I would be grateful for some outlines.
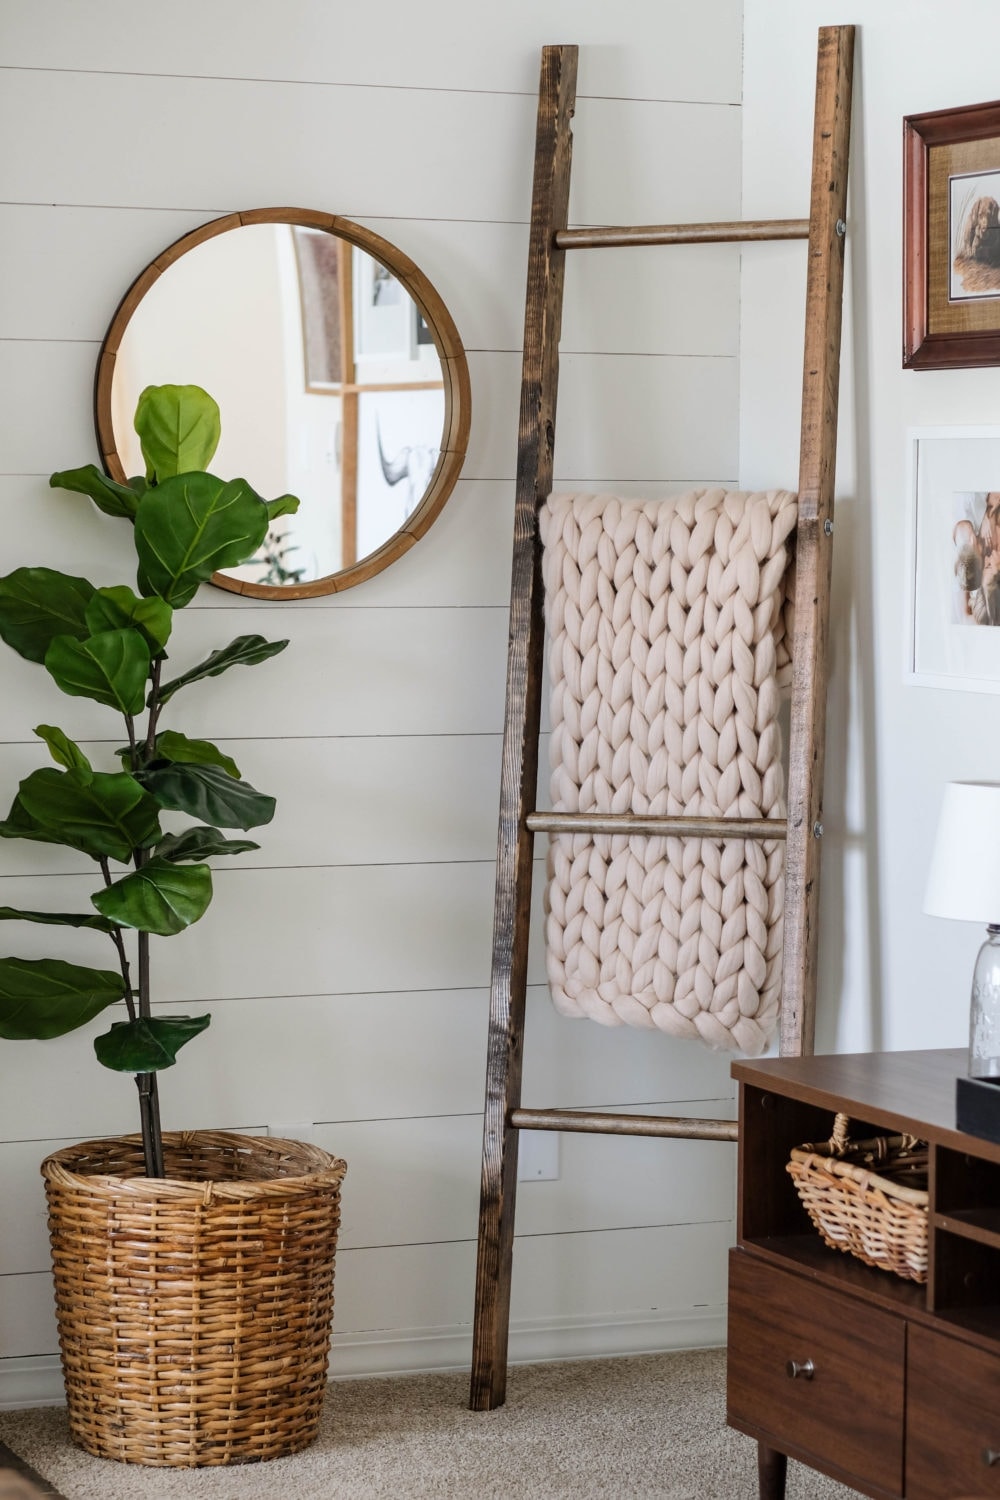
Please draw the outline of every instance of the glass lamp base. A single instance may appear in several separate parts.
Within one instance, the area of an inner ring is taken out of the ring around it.
[[[1000,925],[990,925],[987,929],[987,937],[979,951],[974,971],[970,1015],[970,1033],[968,1071],[971,1078],[1000,1078]]]

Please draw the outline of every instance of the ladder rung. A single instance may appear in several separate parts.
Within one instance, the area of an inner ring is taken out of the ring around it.
[[[779,241],[809,238],[809,219],[794,219],[642,226],[597,226],[556,231],[554,238],[555,245],[561,250],[620,246],[708,243],[727,243],[753,241]]]
[[[651,816],[632,814],[589,814],[535,811],[527,814],[526,827],[533,833],[577,833],[718,838],[772,839],[783,840],[787,838],[787,821],[783,819],[707,818],[675,815]]]
[[[664,1117],[557,1109],[540,1110],[519,1108],[511,1111],[509,1121],[512,1128],[575,1132],[725,1141],[737,1141],[739,1124],[733,1120],[703,1119],[684,1117]]]

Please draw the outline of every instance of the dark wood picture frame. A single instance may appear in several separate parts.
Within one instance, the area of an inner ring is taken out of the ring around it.
[[[995,287],[979,288],[967,295],[952,296],[957,274],[950,212],[959,179],[996,176],[996,199],[1000,206],[1000,101],[909,115],[904,118],[904,299],[903,366],[916,370],[1000,365],[1000,214],[977,244],[977,255],[991,271],[995,267]]]

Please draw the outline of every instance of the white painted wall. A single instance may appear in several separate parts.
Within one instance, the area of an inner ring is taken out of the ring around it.
[[[45,483],[49,472],[96,458],[89,403],[98,344],[125,286],[168,241],[233,208],[289,204],[336,211],[369,225],[412,256],[447,299],[469,352],[475,410],[468,461],[456,492],[430,534],[386,574],[344,595],[299,604],[252,603],[207,587],[178,623],[177,667],[246,630],[291,638],[279,661],[211,681],[178,702],[173,723],[230,747],[249,780],[280,799],[259,853],[218,872],[216,903],[199,928],[156,947],[156,989],[164,1008],[210,1008],[214,1024],[161,1082],[166,1125],[257,1127],[315,1122],[316,1139],[349,1158],[335,1328],[335,1374],[464,1362],[469,1354],[524,275],[539,47],[550,40],[582,44],[572,215],[578,223],[728,218],[740,211],[740,0],[622,0],[614,6],[516,0],[471,12],[456,0],[350,8],[315,0],[173,0],[169,16],[122,0],[10,0],[3,6],[0,132],[12,146],[0,165],[0,456],[0,551],[4,570],[37,562],[115,582],[130,561],[120,526]],[[559,1181],[522,1186],[515,1267],[514,1355],[626,1350],[721,1339],[734,1161],[727,1145],[567,1139]],[[731,250],[581,255],[569,268],[557,481],[648,494],[737,476],[738,260]],[[6,1044],[0,1057],[0,1399],[32,1399],[58,1390],[38,1160],[52,1144],[134,1127],[133,1085],[98,1068],[84,1033],[49,1044]],[[728,1060],[666,1039],[557,1020],[546,998],[537,943],[532,961],[526,1102],[707,1112],[731,1106]],[[30,726],[55,720],[104,756],[120,738],[107,716],[80,699],[57,700],[42,673],[7,652],[0,665],[0,783],[8,790],[40,760]],[[90,877],[57,848],[0,847],[0,903],[83,901]],[[31,928],[4,933],[26,957],[60,949]]]
[[[995,58],[1000,40],[1000,13],[990,0],[842,0],[745,0],[744,209],[747,215],[797,215],[808,193],[810,132],[787,127],[810,109],[817,26],[857,23],[854,132],[850,180],[846,332],[835,552],[835,593],[821,927],[822,977],[817,1043],[820,1051],[965,1045],[971,972],[982,934],[976,926],[922,916],[924,888],[943,784],[950,779],[996,779],[1000,696],[907,685],[903,678],[907,532],[912,509],[907,472],[908,427],[998,422],[1000,369],[908,372],[902,369],[902,118],[908,114],[997,98]],[[743,259],[741,357],[741,480],[795,484],[804,262],[799,248],[754,247]]]

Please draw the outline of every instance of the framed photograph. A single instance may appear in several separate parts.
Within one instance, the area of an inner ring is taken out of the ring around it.
[[[909,432],[909,464],[912,500],[908,560],[906,655],[905,677],[913,684],[1000,693],[1000,427],[958,426],[914,429]]]
[[[388,269],[366,252],[356,247],[353,252],[354,264],[354,296],[355,360],[360,365],[367,361],[394,362],[410,362],[414,357],[414,303],[402,284]]]
[[[1000,101],[908,116],[904,120],[904,321],[903,366],[914,370],[1000,365]]]

